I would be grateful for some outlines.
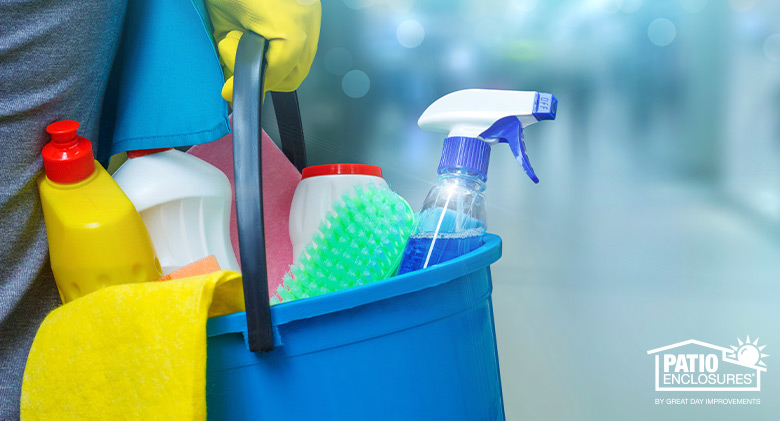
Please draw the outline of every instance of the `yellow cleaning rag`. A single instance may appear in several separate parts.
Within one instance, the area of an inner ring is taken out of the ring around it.
[[[21,402],[21,418],[29,420],[60,420],[81,419],[206,420],[206,328],[207,318],[244,310],[244,301],[240,275],[234,272],[220,271],[210,274],[169,281],[114,286],[94,292],[60,307],[49,314],[39,329],[32,346],[24,374]]]

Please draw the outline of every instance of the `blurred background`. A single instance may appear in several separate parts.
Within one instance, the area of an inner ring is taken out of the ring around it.
[[[493,148],[487,188],[489,230],[503,237],[503,258],[492,266],[494,311],[507,419],[685,419],[696,418],[723,419],[747,415],[763,419],[776,417],[780,407],[780,114],[780,2],[765,0],[325,0],[319,50],[311,72],[299,91],[310,164],[350,162],[380,165],[389,184],[418,210],[434,181],[444,135],[421,132],[416,123],[423,110],[440,96],[468,87],[552,92],[559,100],[557,120],[541,122],[525,130],[528,153],[541,182],[534,186],[503,144]],[[654,391],[653,358],[646,351],[691,338],[727,347],[746,335],[760,338],[770,356],[759,393],[679,393]],[[666,397],[761,398],[760,406],[655,406],[653,399]]]

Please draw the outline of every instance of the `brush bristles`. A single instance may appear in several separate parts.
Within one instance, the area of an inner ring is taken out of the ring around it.
[[[278,287],[276,296],[271,299],[272,304],[324,294],[381,280],[393,275],[414,225],[414,215],[410,207],[399,195],[384,187],[369,184],[355,186],[354,190],[345,194],[336,202],[319,227],[319,231],[305,247],[297,262],[283,278],[283,284]]]

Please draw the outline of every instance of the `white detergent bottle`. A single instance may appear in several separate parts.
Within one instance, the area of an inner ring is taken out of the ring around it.
[[[297,262],[305,247],[319,231],[320,225],[327,214],[331,211],[333,203],[338,200],[345,193],[352,190],[356,185],[366,185],[370,183],[381,187],[390,188],[382,176],[381,168],[376,166],[360,164],[348,164],[330,164],[305,167],[302,172],[302,178],[296,189],[292,200],[289,221],[289,230],[291,242],[293,249],[293,263]]]
[[[465,254],[480,246],[486,229],[485,191],[491,146],[499,142],[508,143],[511,151],[526,173],[535,183],[539,181],[532,168],[525,151],[523,128],[538,121],[556,119],[557,101],[553,95],[531,91],[512,91],[471,89],[451,93],[434,102],[421,116],[418,123],[423,130],[449,134],[445,140],[438,170],[440,176],[438,182],[428,194],[419,215],[417,227],[407,243],[399,269],[399,274],[415,271]]]
[[[220,170],[198,158],[175,149],[170,148],[128,151],[128,159],[112,176],[140,213],[150,235],[165,275],[183,266],[210,255],[215,256],[221,269],[239,271],[239,267],[231,245],[229,230],[230,209],[232,198],[232,190],[227,176]]]

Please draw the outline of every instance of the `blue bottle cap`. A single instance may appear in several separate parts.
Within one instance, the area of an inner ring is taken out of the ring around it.
[[[489,162],[491,146],[483,140],[477,138],[463,137],[449,137],[444,140],[444,145],[438,171],[440,175],[444,169],[465,169],[473,171],[482,176],[484,182],[487,180],[487,173]]]

